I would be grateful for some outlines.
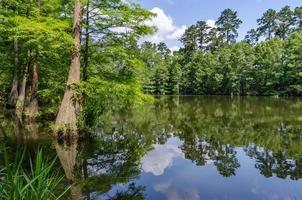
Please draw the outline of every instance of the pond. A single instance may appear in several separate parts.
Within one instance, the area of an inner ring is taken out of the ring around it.
[[[73,183],[68,199],[119,199],[180,200],[217,199],[244,200],[253,199],[257,200],[266,199],[279,200],[302,199],[302,99],[296,98],[248,97],[234,97],[214,96],[208,97],[176,96],[174,97],[163,97],[154,102],[126,111],[117,113],[109,112],[103,115],[102,120],[95,130],[95,137],[81,142],[64,144],[50,140],[44,130],[44,125],[30,124],[22,128],[6,115],[0,116],[2,141],[6,140],[11,148],[17,148],[27,144],[32,153],[36,150],[36,145],[44,147],[46,154],[50,156],[58,155],[58,164],[69,183]]]

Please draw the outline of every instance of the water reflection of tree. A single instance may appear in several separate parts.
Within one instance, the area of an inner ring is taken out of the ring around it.
[[[125,121],[121,119],[116,126],[109,129],[104,129],[98,137],[88,141],[80,142],[76,141],[70,142],[62,142],[54,141],[53,144],[60,163],[64,171],[65,176],[71,186],[69,195],[72,200],[79,199],[93,199],[93,196],[105,195],[117,184],[122,184],[127,185],[127,188],[119,191],[107,197],[110,199],[143,199],[144,187],[134,184],[130,182],[140,174],[140,162],[141,158],[151,147],[152,142],[141,134],[123,130],[128,128]],[[36,136],[44,132],[38,129],[38,123],[31,121],[25,122],[21,124],[17,119],[6,116],[0,124],[1,135],[6,137],[13,150],[15,145],[22,146],[26,143],[31,142],[29,152],[34,154],[36,147],[41,146],[45,140]],[[47,155],[53,156],[48,144],[46,144]]]
[[[8,111],[6,112],[4,116],[2,120],[1,118],[0,125],[0,137],[4,137],[17,140],[21,142],[24,141],[28,141],[32,140],[33,141],[38,139],[39,125],[36,121],[32,120],[28,120],[26,119],[22,121],[20,121],[20,120],[15,113]]]
[[[182,149],[185,154],[186,159],[189,159],[196,163],[199,166],[203,166],[209,163],[213,162],[217,169],[220,174],[226,177],[234,176],[236,171],[240,166],[240,165],[236,156],[236,152],[232,146],[226,144],[222,144],[215,140],[203,140],[195,139],[197,140],[189,141],[185,140],[182,146]]]
[[[247,148],[251,143],[272,153],[271,158],[255,154],[251,156],[257,160],[256,166],[262,175],[271,174],[275,174],[282,179],[287,175],[294,179],[301,178],[299,174],[302,170],[300,167],[300,161],[302,157],[302,140],[301,127],[299,119],[302,114],[301,109],[297,109],[298,101],[294,100],[265,98],[247,98],[209,97],[168,97],[149,105],[121,114],[127,125],[126,130],[140,133],[152,143],[163,143],[172,135],[180,138],[183,142],[182,149],[185,153],[185,157],[193,161],[198,165],[202,166],[209,162],[213,162],[220,174],[227,176],[235,175],[236,171],[240,165],[236,156],[236,152],[235,147]],[[269,162],[261,166],[259,161],[273,159],[275,164],[272,169]],[[106,116],[106,119],[118,117],[111,114]],[[291,160],[289,163],[285,160]]]
[[[234,176],[236,171],[240,166],[240,165],[237,158],[236,157],[236,152],[234,149],[234,147],[232,147],[229,145],[222,144],[217,144],[217,154],[215,158],[212,160],[215,160],[214,163],[217,168],[217,169],[221,175],[226,176],[224,177]]]
[[[107,195],[108,200],[142,200],[144,199],[144,195],[145,187],[141,186],[138,186],[134,183],[132,183],[128,185],[127,189],[122,191],[118,191],[114,196]]]
[[[246,149],[247,154],[251,157],[256,159],[256,163],[255,167],[260,170],[260,173],[266,177],[272,177],[274,173],[277,177],[284,179],[288,177],[288,176],[293,180],[297,180],[302,178],[302,159],[298,159],[294,160],[293,159],[289,159],[285,152],[281,152],[281,151],[274,153],[266,149],[260,148],[254,145],[249,145]]]
[[[240,165],[236,153],[236,147],[244,148],[247,155],[255,160],[255,166],[264,177],[276,176],[280,178],[289,177],[294,180],[302,179],[302,144],[301,123],[302,109],[297,109],[295,102],[282,99],[248,98],[243,101],[237,98],[213,97],[196,98],[192,97],[170,97],[151,104],[136,108],[130,111],[117,113],[109,112],[103,115],[103,120],[95,130],[97,137],[83,144],[60,144],[56,149],[67,178],[76,183],[73,193],[87,199],[106,194],[118,183],[127,185],[126,189],[107,197],[113,199],[140,199],[143,193],[142,187],[137,185],[130,187],[129,183],[140,174],[140,159],[149,150],[154,143],[163,144],[173,135],[181,139],[182,143],[181,147],[186,159],[190,159],[199,166],[203,166],[209,163],[215,165],[220,174],[227,177],[235,175]],[[2,122],[2,132],[10,133],[17,132],[20,128],[13,127],[11,121]]]
[[[109,134],[104,133],[100,135],[95,139],[78,144],[79,143],[61,144],[55,143],[55,147],[59,158],[64,169],[67,179],[74,183],[71,189],[71,196],[75,199],[79,199],[79,195],[85,197],[85,199],[94,198],[105,195],[109,199],[142,199],[144,190],[145,189],[141,186],[129,183],[140,174],[140,162],[141,158],[150,147],[145,141],[141,134],[129,133],[123,133],[122,128]],[[116,192],[114,195],[108,196],[111,189],[115,184],[129,184],[126,190]]]

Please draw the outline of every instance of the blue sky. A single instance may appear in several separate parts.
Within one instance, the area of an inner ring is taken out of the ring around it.
[[[278,10],[286,5],[288,5],[294,8],[298,6],[302,6],[302,0],[134,0],[145,8],[151,10],[161,16],[151,23],[153,25],[158,26],[158,30],[162,28],[167,30],[159,30],[159,35],[147,38],[147,40],[156,42],[163,41],[167,43],[170,48],[176,48],[181,45],[178,41],[179,37],[185,28],[193,24],[199,20],[209,20],[210,23],[218,18],[222,10],[226,8],[230,8],[237,11],[240,18],[243,22],[239,30],[239,39],[243,38],[248,30],[257,26],[256,20],[261,17],[266,10],[270,8]]]

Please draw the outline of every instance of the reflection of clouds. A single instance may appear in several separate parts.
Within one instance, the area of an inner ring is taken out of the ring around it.
[[[261,196],[263,199],[272,200],[279,200],[281,199],[278,194],[276,194],[272,192],[266,191],[262,189],[257,187],[253,187],[251,190],[251,191],[253,194]],[[289,198],[284,198],[287,199]]]
[[[149,172],[156,176],[163,175],[164,171],[166,168],[171,166],[173,162],[173,159],[177,157],[184,157],[184,156],[182,152],[178,147],[176,144],[171,144],[159,145],[157,144],[152,146],[154,149],[146,154],[142,159],[142,168],[145,172]]]
[[[167,198],[167,200],[199,200],[200,198],[198,191],[195,189],[186,189],[180,190],[173,187],[173,185],[171,185],[171,182],[169,182],[167,183],[156,184],[154,187],[154,188],[155,191],[163,193]]]
[[[261,197],[261,199],[270,200],[296,200],[301,198],[300,194],[294,194],[290,191],[289,191],[284,188],[284,190],[281,189],[278,193],[278,191],[266,188],[258,184],[257,181],[254,181],[252,185],[251,192],[252,193],[257,196]]]

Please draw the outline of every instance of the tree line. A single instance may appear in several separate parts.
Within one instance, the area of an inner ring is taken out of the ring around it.
[[[145,62],[147,67],[144,88],[146,92],[154,94],[179,94],[202,95],[272,95],[280,96],[285,95],[302,95],[302,89],[301,68],[302,58],[301,54],[302,50],[302,7],[298,7],[293,10],[288,6],[284,6],[281,10],[277,11],[270,9],[265,12],[262,17],[257,20],[258,27],[250,30],[242,41],[238,41],[238,30],[242,22],[239,18],[237,12],[230,9],[225,9],[217,20],[215,26],[211,26],[205,21],[199,21],[194,25],[188,27],[180,40],[183,46],[180,50],[172,53],[164,43],[154,44],[146,42],[141,45],[142,58]]]

